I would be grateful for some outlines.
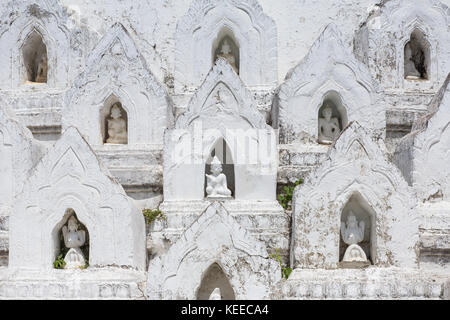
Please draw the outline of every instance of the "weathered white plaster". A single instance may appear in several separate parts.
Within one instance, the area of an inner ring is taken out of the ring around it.
[[[0,295],[2,299],[23,299],[30,300],[37,299],[41,300],[45,299],[62,300],[117,300],[132,299],[141,300],[146,298],[143,289],[145,286],[145,272],[127,269],[122,269],[110,267],[103,268],[91,268],[84,270],[41,270],[37,271],[29,270],[14,270],[4,268],[0,269]]]
[[[0,110],[0,179],[2,182],[0,185],[0,201],[1,213],[5,215],[9,215],[12,207],[14,198],[22,189],[25,180],[28,176],[28,172],[40,158],[43,154],[45,150],[44,146],[33,140],[31,132],[21,125],[14,116],[12,111],[3,106]]]
[[[437,91],[439,85],[445,78],[449,69],[448,60],[450,53],[450,47],[445,44],[448,43],[449,35],[446,27],[449,23],[449,9],[445,1],[427,0],[411,1],[393,0],[384,2],[374,8],[359,33],[357,41],[360,41],[362,59],[368,64],[374,78],[378,79],[386,91],[420,92],[427,93]],[[404,61],[405,46],[409,41],[414,30],[418,30],[423,33],[430,50],[429,72],[428,79],[423,81],[405,80]]]
[[[156,79],[148,68],[146,63],[128,32],[120,23],[116,23],[107,32],[95,47],[89,56],[83,72],[77,78],[73,87],[67,92],[65,106],[62,112],[62,127],[76,126],[94,148],[101,159],[122,185],[126,186],[127,192],[138,198],[149,196],[154,192],[152,188],[162,189],[162,159],[161,154],[164,129],[173,126],[172,102],[165,89]],[[105,138],[107,124],[105,118],[109,119],[111,107],[119,102],[123,110],[121,118],[126,119],[127,140],[125,144],[108,144]]]
[[[297,187],[294,194],[294,220],[292,229],[294,238],[291,253],[291,262],[295,267],[306,268],[338,268],[340,229],[344,208],[352,196],[356,196],[360,207],[369,212],[372,226],[371,233],[372,258],[374,265],[381,267],[398,266],[417,267],[418,257],[417,249],[419,237],[418,228],[420,220],[414,210],[415,200],[410,189],[398,169],[387,161],[383,141],[373,140],[363,127],[356,122],[352,122],[344,131],[330,150],[326,161],[306,178],[308,182]]]
[[[281,256],[288,257],[289,245],[290,215],[283,211],[283,210],[277,201],[245,201],[223,201],[222,204],[225,208],[236,220],[241,226],[255,237],[265,242],[267,249],[272,253],[278,248]],[[165,201],[161,204],[160,209],[166,217],[165,222],[154,224],[151,234],[152,238],[154,232],[158,233],[159,242],[158,247],[166,241],[172,243],[176,242],[184,231],[202,214],[211,203],[209,200],[197,201],[189,201],[185,200],[173,201]]]
[[[99,161],[86,141],[75,128],[71,127],[64,132],[61,138],[43,158],[33,170],[31,177],[27,180],[22,194],[16,198],[10,221],[10,268],[48,270],[53,268],[53,262],[59,253],[58,233],[67,218],[66,209],[73,209],[79,219],[88,229],[90,239],[89,252],[89,265],[96,267],[107,266],[128,267],[143,270],[145,266],[145,231],[144,218],[124,192],[122,187],[113,179]]]
[[[283,281],[276,295],[276,299],[303,300],[317,300],[321,299],[340,300],[419,300],[430,299],[434,300],[445,299],[446,291],[446,283],[448,279],[448,272],[431,272],[427,271],[401,268],[371,268],[362,270],[348,269],[329,270],[321,269],[295,269],[287,281]]]
[[[449,85],[450,79],[450,75],[441,89],[432,102],[428,107],[429,113],[416,122],[412,132],[407,136],[403,138],[394,155],[394,161],[400,169],[408,182],[413,186],[417,193],[418,198],[420,202],[450,201],[450,169],[448,166],[448,147],[450,139],[450,132],[449,128],[450,120],[450,89]]]
[[[320,110],[325,100],[330,100],[337,106],[342,121],[341,130],[350,122],[356,120],[363,126],[369,129],[372,134],[378,137],[384,137],[386,124],[385,107],[378,95],[378,87],[371,77],[368,68],[356,59],[345,43],[341,34],[334,24],[329,24],[311,48],[307,56],[286,76],[286,80],[279,88],[272,110],[272,119],[274,127],[280,129],[280,138],[283,143],[301,142],[308,143],[317,143],[318,139]]]
[[[274,21],[264,13],[262,8],[256,0],[245,1],[229,0],[194,0],[191,5],[186,15],[182,17],[177,24],[176,39],[175,78],[175,88],[177,92],[192,90],[198,87],[213,65],[215,44],[220,41],[223,35],[228,35],[234,38],[240,52],[240,67],[239,74],[243,82],[250,87],[274,87],[277,80],[277,30]]]
[[[69,87],[83,60],[87,49],[86,46],[91,36],[85,29],[81,31],[84,27],[76,24],[68,13],[58,0],[25,0],[23,1],[8,1],[5,5],[0,18],[2,22],[0,29],[0,63],[3,67],[0,77],[0,96],[4,97],[21,121],[43,140],[55,139],[59,136],[61,123],[60,112],[63,106],[63,98],[65,90]],[[33,83],[27,82],[26,62],[23,53],[24,49],[30,50],[29,39],[41,39],[46,51],[47,59],[47,78],[45,83]]]
[[[4,299],[67,299],[220,298],[228,299],[259,298],[296,299],[449,299],[450,202],[446,201],[446,113],[446,87],[437,93],[449,71],[448,0],[386,1],[374,0],[284,1],[264,0],[120,1],[100,0],[0,0],[0,61],[3,68],[0,77],[0,177],[12,182],[0,186],[0,241],[0,266],[8,265],[8,216],[13,215],[10,267],[0,267],[0,297]],[[56,270],[52,268],[57,246],[51,234],[66,223],[66,208],[72,206],[88,235],[90,267],[84,270]],[[357,244],[369,260],[361,265],[343,263],[347,245],[338,233],[351,210],[364,225],[364,238]],[[24,57],[19,48],[43,52],[40,36],[48,54],[48,83],[24,83]],[[425,49],[426,79],[405,79],[405,64],[415,76],[413,66],[402,61],[413,31]],[[215,155],[220,159],[230,196],[207,198],[207,178]],[[296,190],[292,225],[290,210],[284,211],[277,200],[285,184],[304,178],[304,184]],[[291,241],[295,269],[288,280],[279,281],[279,265],[266,256],[276,250],[287,267]],[[144,227],[141,209],[160,209],[164,217]],[[123,109],[110,135],[106,129],[112,119],[110,107],[118,102]],[[42,143],[35,143],[28,131],[1,113],[8,108]],[[330,148],[332,129],[344,129],[350,122],[355,121]],[[329,121],[323,114],[323,99],[336,103]],[[416,119],[430,113],[414,125],[413,132],[392,155],[402,137],[409,133]],[[413,187],[408,187],[389,159],[393,159]],[[421,136],[434,139],[430,147],[419,146]],[[318,143],[319,123],[328,136]],[[181,262],[170,257],[180,257],[186,248],[193,248]],[[225,162],[220,155],[220,141],[225,141]],[[156,273],[146,272],[145,257]],[[234,143],[235,136],[248,139],[246,143]],[[50,151],[35,168],[46,147]],[[165,276],[176,269],[174,280]],[[225,38],[231,49],[223,48]]]
[[[3,49],[0,54],[0,63],[4,66],[8,66],[0,76],[0,83],[3,88],[27,90],[44,90],[50,88],[63,88],[68,85],[68,77],[70,65],[70,46],[71,36],[67,21],[68,17],[59,3],[55,0],[49,0],[47,1],[10,1],[1,19],[4,23],[0,29],[0,42]],[[26,70],[24,64],[22,50],[28,38],[35,31],[41,38],[47,49],[48,65],[49,66],[47,83],[34,85],[26,84]]]
[[[6,261],[1,262],[2,265],[7,264],[7,258],[9,247],[9,220],[10,216],[13,211],[14,199],[22,190],[25,181],[29,174],[29,170],[33,167],[42,156],[45,151],[45,147],[41,144],[33,140],[31,132],[21,125],[10,110],[4,104],[4,100],[0,98],[0,104],[4,105],[0,109],[0,206],[0,251],[2,256],[4,256]]]
[[[66,95],[66,106],[63,111],[62,124],[64,129],[70,126],[76,126],[94,148],[102,148],[104,140],[102,134],[105,113],[109,115],[109,110],[115,102],[119,102],[126,113],[128,121],[128,145],[134,146],[140,144],[162,144],[164,130],[172,125],[173,118],[170,99],[167,95],[165,90],[157,81],[147,67],[129,34],[121,24],[117,23],[106,33],[88,57],[84,72],[76,79],[74,85]],[[103,107],[108,109],[102,114]]]
[[[276,138],[274,130],[266,124],[262,115],[258,112],[251,94],[229,64],[223,59],[219,59],[189,103],[188,110],[177,118],[174,130],[167,130],[165,135],[164,154],[164,197],[165,201],[174,200],[201,200],[205,198],[205,171],[206,161],[219,139],[223,139],[230,149],[232,164],[234,165],[235,191],[233,196],[235,200],[275,200],[276,176],[277,159]]]
[[[399,167],[408,183],[414,188],[418,201],[417,210],[422,218],[420,226],[421,234],[421,264],[429,268],[446,267],[448,259],[445,253],[450,247],[450,218],[449,214],[450,192],[450,185],[448,181],[450,177],[450,171],[448,167],[448,149],[450,134],[448,129],[450,122],[450,75],[440,90],[428,107],[428,114],[417,120],[414,125],[412,132],[401,140],[393,156],[394,163]]]
[[[219,202],[215,202],[209,206],[197,220],[186,230],[178,241],[164,254],[151,261],[148,269],[147,296],[151,299],[196,299],[198,295],[198,290],[205,272],[211,265],[216,264],[222,269],[232,288],[236,299],[266,299],[270,297],[272,288],[281,278],[280,266],[268,256],[265,246],[242,228]]]

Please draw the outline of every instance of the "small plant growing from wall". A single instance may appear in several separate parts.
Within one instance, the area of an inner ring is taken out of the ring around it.
[[[165,220],[166,220],[166,218],[164,214],[158,209],[150,210],[152,209],[143,209],[142,212],[144,216],[147,225],[148,225],[152,224],[156,219]]]
[[[278,198],[279,202],[284,209],[287,210],[292,210],[292,198],[295,187],[303,183],[303,179],[300,179],[296,181],[296,182],[288,184],[289,185],[283,187],[283,190],[281,194],[279,194]]]
[[[277,249],[276,248],[275,254],[270,254],[270,258],[274,259],[276,261],[280,264],[281,270],[281,274],[282,278],[287,279],[288,279],[293,269],[287,266],[283,265],[281,257],[279,254],[279,250]]]
[[[57,269],[64,269],[64,267],[66,264],[63,257],[65,256],[62,254],[60,254],[53,263],[54,268]]]

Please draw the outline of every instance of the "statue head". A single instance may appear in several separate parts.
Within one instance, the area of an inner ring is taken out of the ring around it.
[[[322,111],[322,113],[323,117],[327,119],[331,119],[331,118],[333,111],[330,105],[328,104],[330,103],[327,103],[326,102],[325,107]]]
[[[215,175],[217,176],[218,175],[221,173],[222,173],[222,165],[220,161],[217,157],[218,156],[214,156],[214,157],[211,163],[211,172]]]
[[[77,231],[78,227],[78,222],[74,215],[73,215],[69,218],[68,223],[68,227],[69,231]]]
[[[231,52],[231,50],[227,40],[225,40],[222,45],[221,52],[223,54],[230,54]]]
[[[111,116],[113,119],[117,119],[121,117],[121,111],[119,106],[118,103],[115,103],[111,109]]]

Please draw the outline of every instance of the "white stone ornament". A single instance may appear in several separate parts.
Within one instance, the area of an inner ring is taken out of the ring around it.
[[[220,288],[215,288],[211,294],[209,298],[209,300],[222,300],[221,292]]]
[[[280,142],[288,144],[301,142],[313,144],[324,141],[328,144],[334,140],[331,132],[336,125],[330,115],[330,120],[317,120],[323,116],[318,112],[325,102],[331,100],[339,113],[343,130],[352,121],[357,121],[366,128],[370,128],[371,135],[378,137],[384,137],[386,130],[386,110],[379,94],[379,85],[371,76],[370,71],[366,65],[360,61],[348,47],[344,36],[335,24],[330,23],[311,47],[310,51],[300,63],[287,74],[286,79],[279,87],[278,102],[272,109],[273,128],[280,129]],[[318,125],[324,126],[328,133],[318,130]],[[319,132],[323,133],[319,137]]]
[[[65,263],[66,261],[65,269],[77,269],[85,266],[85,259],[80,247],[84,245],[86,239],[86,235],[84,230],[78,230],[78,222],[75,216],[71,216],[68,222],[68,226],[63,226],[62,230],[64,239],[65,246],[70,249],[69,250],[64,258]]]
[[[112,106],[111,111],[111,118],[113,119],[108,119],[108,132],[109,138],[107,139],[107,143],[116,144],[127,144],[127,125],[126,120],[122,118],[121,112],[120,108],[117,103]]]
[[[449,69],[449,61],[446,53],[448,48],[441,48],[442,43],[449,44],[450,37],[448,31],[441,25],[448,25],[448,6],[445,1],[433,0],[425,0],[412,2],[399,0],[391,0],[380,6],[377,14],[370,15],[357,35],[355,42],[355,53],[360,57],[364,56],[367,64],[373,77],[378,79],[385,92],[397,91],[393,99],[389,99],[388,104],[393,107],[401,103],[406,92],[410,102],[416,106],[425,109],[428,102],[420,101],[423,93],[429,91],[436,93],[440,85],[444,81]],[[419,49],[411,40],[419,40],[421,49]],[[419,34],[424,35],[417,38]]]
[[[230,0],[155,1],[118,1],[114,9],[98,0],[85,1],[81,12],[76,0],[0,0],[0,231],[0,299],[187,299],[191,300],[300,299],[450,299],[450,290],[450,50],[450,0],[391,1],[351,0],[344,11],[337,1],[302,1],[302,6],[285,5],[296,1]],[[279,194],[283,187],[303,176],[304,180],[292,194],[292,215]],[[160,210],[161,218],[146,226],[142,209]],[[56,270],[54,261],[63,251],[67,270]],[[287,275],[284,264],[294,269],[287,279],[280,280]],[[109,19],[97,19],[99,10]]]
[[[281,270],[278,262],[269,258],[266,244],[251,234],[223,207],[227,202],[214,202],[209,204],[202,214],[171,246],[167,252],[150,261],[147,274],[147,283],[146,290],[148,299],[157,300],[185,299],[192,300],[197,299],[199,286],[205,278],[205,273],[214,262],[220,265],[233,291],[236,300],[247,299],[270,299],[272,287],[276,287],[281,279]],[[221,294],[226,294],[222,286]],[[210,288],[217,288],[216,284]],[[206,294],[205,299],[210,298]]]
[[[222,165],[219,159],[215,156],[211,164],[211,170],[212,174],[206,174],[207,182],[206,192],[209,198],[231,198],[231,192],[227,186],[227,180],[226,176],[222,172]]]
[[[358,223],[352,211],[350,211],[349,215],[346,222],[342,222],[341,229],[341,234],[343,239],[346,244],[350,245],[359,243],[363,241],[364,235],[364,221],[360,221],[358,225]]]
[[[30,130],[23,125],[10,109],[6,107],[5,100],[0,98],[0,190],[0,221],[7,221],[9,216],[13,211],[13,207],[15,202],[14,198],[22,191],[22,188],[32,168],[37,162],[45,151],[44,145],[34,139]],[[0,242],[5,239],[5,243],[0,246],[8,248],[8,229],[6,223],[0,222]]]
[[[24,90],[43,91],[41,95],[22,95],[21,100],[33,102],[30,106],[54,111],[56,105],[61,102],[63,94],[59,89],[65,88],[68,84],[69,75],[73,70],[71,60],[74,51],[80,52],[81,48],[71,48],[71,39],[78,38],[75,34],[80,31],[78,27],[68,28],[69,20],[66,10],[58,1],[51,0],[37,2],[29,1],[9,1],[8,7],[2,7],[0,20],[4,21],[8,17],[9,23],[0,26],[0,46],[2,50],[0,57],[0,65],[5,66],[4,70],[0,75],[0,85],[2,89],[8,88],[13,90],[21,86],[29,80],[32,86],[25,86]],[[41,43],[45,45],[45,53],[39,50],[39,46],[34,40],[41,37]],[[49,103],[49,95],[45,90],[49,88],[57,89]],[[29,55],[25,54],[29,59],[24,59],[24,52],[25,48],[30,49]],[[33,60],[32,69],[27,69],[27,61]],[[34,79],[30,77],[29,70],[34,75]],[[46,83],[46,86],[36,84]]]
[[[292,228],[294,232],[293,257],[291,264],[296,267],[318,269],[332,269],[340,267],[339,247],[341,232],[329,232],[337,227],[341,227],[342,213],[351,198],[356,195],[359,207],[367,207],[374,211],[373,222],[376,226],[369,238],[377,240],[370,243],[370,258],[373,263],[408,268],[417,266],[417,251],[414,249],[419,241],[418,220],[412,211],[415,201],[406,182],[397,168],[387,158],[384,143],[371,137],[370,133],[357,122],[352,122],[345,129],[329,150],[327,159],[307,177],[308,183],[298,186],[295,190],[293,197],[294,215]],[[346,225],[342,238],[349,243],[358,243],[363,239],[362,226],[357,225],[349,229]],[[313,252],[321,259],[310,259]],[[317,212],[320,212],[320,224],[317,219]],[[382,210],[379,204],[383,203]]]
[[[448,151],[450,142],[450,75],[444,83],[438,94],[429,106],[429,110],[427,114],[417,120],[412,128],[411,133],[404,137],[397,147],[393,159],[394,163],[398,166],[406,180],[414,187],[419,201],[424,204],[438,203],[441,201],[450,202],[450,176],[449,155]]]
[[[212,51],[215,42],[223,30],[230,32],[234,41],[239,48],[240,61],[239,66],[239,77],[251,88],[275,86],[277,82],[278,58],[277,26],[274,20],[265,13],[257,0],[244,1],[230,0],[195,0],[190,2],[190,7],[187,13],[178,20],[175,37],[175,92],[194,91],[202,82],[208,72],[215,57]]]
[[[104,142],[116,144],[127,144],[124,148],[131,148],[138,145],[162,143],[164,130],[171,126],[173,115],[172,106],[165,89],[157,80],[146,64],[129,33],[119,22],[108,29],[100,41],[90,52],[83,73],[79,74],[75,81],[75,85],[67,91],[65,104],[62,110],[62,130],[74,126],[79,130],[94,149],[108,149]],[[121,115],[122,120],[109,119],[114,130],[112,140],[106,141],[104,135],[106,131],[103,127],[105,123],[104,119],[109,117],[111,105],[120,101],[123,110]],[[129,163],[125,162],[117,165],[121,167],[129,167]],[[124,123],[125,117],[124,112],[126,112],[126,126]],[[142,167],[142,162],[136,165]]]
[[[237,68],[236,64],[236,60],[235,56],[231,53],[231,50],[230,45],[229,45],[227,40],[225,40],[222,45],[221,50],[222,51],[218,54],[217,58],[224,58],[233,68],[235,72],[239,74],[239,70]]]
[[[360,246],[356,244],[351,244],[346,250],[343,259],[344,262],[366,262],[367,260],[366,254]]]
[[[363,220],[358,223],[352,211],[350,211],[346,222],[342,222],[341,227],[341,232],[342,238],[345,243],[349,245],[345,252],[343,262],[366,261],[367,258],[362,248],[357,244],[363,241],[364,237],[364,229],[365,225]]]
[[[332,107],[326,106],[322,112],[323,118],[319,118],[319,143],[329,144],[333,142],[338,136],[340,132],[339,120],[334,117],[332,119]]]
[[[125,266],[138,270],[143,270],[145,266],[145,222],[142,213],[128,197],[122,187],[111,175],[104,165],[99,161],[91,147],[75,128],[69,128],[41,159],[26,182],[21,194],[14,203],[14,213],[9,220],[10,238],[9,266],[13,268],[44,270],[52,269],[58,239],[53,235],[55,227],[60,224],[68,208],[73,209],[89,232],[89,264],[93,269],[97,266]],[[80,246],[83,239],[78,237],[76,233],[68,233],[67,244],[76,248]],[[67,232],[75,230],[68,228]]]

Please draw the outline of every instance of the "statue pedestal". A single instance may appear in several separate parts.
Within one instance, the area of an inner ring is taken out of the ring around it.
[[[365,261],[343,261],[339,262],[339,267],[343,269],[364,269],[370,266],[371,265],[369,261],[367,260]]]
[[[349,245],[345,252],[344,256],[343,261],[339,263],[340,267],[343,268],[365,268],[369,266],[370,264],[364,251],[358,244],[351,244],[353,245]]]
[[[208,196],[206,199],[206,200],[211,201],[226,201],[231,200],[234,198],[231,196]]]
[[[65,269],[79,269],[80,267],[84,267],[86,263],[85,262],[84,256],[80,249],[78,248],[71,248],[68,252],[64,258],[64,260],[66,264],[64,268]]]

